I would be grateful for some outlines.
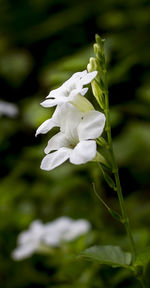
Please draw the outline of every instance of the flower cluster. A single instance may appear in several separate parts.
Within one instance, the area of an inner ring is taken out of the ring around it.
[[[62,242],[68,242],[73,240],[86,233],[90,230],[91,225],[90,224],[87,220],[79,219],[81,220],[74,220],[68,217],[61,217],[49,223],[43,224],[40,220],[36,220],[32,222],[29,228],[29,230],[22,232],[18,237],[18,247],[13,251],[12,256],[14,260],[19,260],[24,259],[32,255],[34,252],[39,251],[47,251],[48,246],[49,247],[56,247],[60,246]]]
[[[81,72],[76,73],[60,87],[50,92],[45,101],[41,103],[42,106],[47,107],[57,106],[53,115],[51,119],[46,120],[36,131],[36,136],[41,133],[44,134],[50,131],[54,127],[60,127],[60,132],[53,136],[49,141],[45,150],[45,154],[47,154],[42,161],[41,165],[41,169],[49,171],[60,165],[69,159],[71,163],[76,164],[82,164],[90,161],[94,159],[96,155],[96,143],[95,139],[99,137],[102,133],[104,128],[105,122],[105,117],[103,113],[96,111],[92,105],[84,96],[88,90],[88,87],[84,88],[83,86],[90,83],[97,75],[97,71],[90,72],[89,74],[86,70]]]

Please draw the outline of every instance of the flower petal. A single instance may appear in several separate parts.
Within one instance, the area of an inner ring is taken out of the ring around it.
[[[68,147],[70,143],[69,142],[66,138],[65,136],[66,135],[61,132],[60,132],[58,133],[51,138],[48,142],[48,144],[45,149],[44,152],[47,154],[53,150],[57,150],[63,147]]]
[[[92,140],[88,141],[82,141],[78,143],[72,152],[70,156],[70,162],[74,164],[81,164],[86,163],[90,161],[95,157],[96,153],[96,142]]]
[[[86,75],[87,74],[87,70],[85,70],[81,72],[77,72],[73,74],[71,78],[79,78],[79,79]]]
[[[60,87],[51,91],[50,92],[46,98],[56,98],[60,96],[62,91],[62,86],[60,86]]]
[[[98,72],[97,71],[93,71],[93,72],[88,73],[84,76],[82,78],[80,81],[81,81],[82,85],[89,84],[96,76]]]
[[[55,168],[63,163],[68,159],[70,155],[72,150],[68,148],[60,148],[58,151],[51,153],[45,156],[42,161],[40,168],[44,170],[49,171]]]
[[[13,259],[18,260],[24,259],[30,256],[35,252],[37,247],[33,244],[27,243],[29,244],[20,246],[13,251],[12,256]]]
[[[86,93],[87,93],[88,89],[89,88],[83,88],[80,93],[83,97]]]
[[[46,107],[44,108],[50,107],[57,106],[55,105],[61,104],[65,102],[66,102],[70,101],[68,99],[68,97],[62,96],[59,97],[54,99],[48,99],[44,101],[41,103],[40,102],[41,106]]]
[[[36,132],[35,136],[37,136],[39,134],[44,134],[51,130],[53,127],[57,126],[55,122],[54,123],[53,119],[49,119],[45,121],[44,121],[39,127]]]
[[[63,113],[65,112],[67,113],[63,114],[63,119],[60,126],[61,128],[61,132],[63,132],[66,136],[66,138],[71,142],[69,143],[76,144],[78,141],[78,137],[77,128],[80,122],[81,122],[82,116],[83,113],[80,111],[73,105],[69,103],[65,103],[63,107]]]
[[[64,230],[64,234],[62,234],[62,240],[66,241],[70,241],[86,233],[90,230],[91,226],[89,222],[83,219],[79,219],[81,220],[72,221],[74,222],[70,224],[72,224],[71,227],[67,227],[70,228],[65,231]]]
[[[78,132],[79,140],[82,141],[80,140],[94,139],[98,137],[102,134],[104,128],[105,122],[105,115],[98,111],[92,110],[85,113],[84,114],[83,119],[79,125],[78,128]]]

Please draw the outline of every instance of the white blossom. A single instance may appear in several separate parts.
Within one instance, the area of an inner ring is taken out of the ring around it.
[[[62,116],[63,111],[60,107],[62,106],[58,105],[56,108],[54,113],[53,114],[52,118],[49,119],[43,122],[39,127],[36,132],[35,136],[37,136],[39,134],[44,134],[48,132],[54,127],[59,127],[61,122],[61,119],[63,119],[63,114]]]
[[[98,111],[93,110],[89,111],[83,113],[74,106],[68,103],[61,105],[52,119],[46,121],[50,121],[46,123],[40,129],[40,131],[45,130],[49,131],[52,127],[52,122],[57,124],[60,128],[60,132],[55,135],[50,139],[46,148],[45,149],[45,153],[47,154],[42,161],[41,165],[41,169],[49,171],[60,165],[68,159],[74,164],[82,164],[93,160],[96,154],[96,143],[95,139],[101,135],[103,131],[105,123],[105,118],[104,114]]]
[[[67,242],[71,241],[88,232],[91,227],[90,223],[86,220],[82,219],[78,220],[74,220],[68,217],[61,217],[53,221],[45,224],[38,220],[33,221],[28,230],[21,233],[18,238],[18,246],[13,252],[11,257],[15,260],[19,260],[24,259],[30,257],[34,253],[40,251],[45,251],[43,252],[50,251],[49,248],[61,246],[62,242]]]
[[[43,235],[43,239],[46,244],[54,247],[57,246],[61,245],[62,242],[68,242],[73,240],[86,233],[90,230],[91,226],[89,222],[86,220],[82,219],[78,220],[74,220],[68,217],[60,217],[47,225],[45,235]]]
[[[14,118],[15,117],[18,115],[18,109],[16,105],[12,103],[1,100],[0,101],[0,116],[2,115],[6,115],[6,116]]]
[[[90,73],[87,72],[87,70],[85,70],[81,72],[74,73],[71,78],[63,83],[59,88],[52,90],[46,98],[48,99],[44,101],[40,104],[44,107],[51,107],[55,106],[59,104],[62,104],[66,102],[76,102],[76,99],[77,95],[81,95],[84,96],[88,90],[88,88],[83,88],[84,85],[88,84],[96,77],[97,73],[97,71],[94,71]]]
[[[18,240],[18,247],[13,251],[12,255],[13,259],[18,260],[20,260],[26,258],[30,256],[37,250],[40,245],[42,241],[42,237],[45,230],[44,226],[41,221],[37,220],[33,222],[32,223],[29,228],[29,230],[23,232],[19,235]]]

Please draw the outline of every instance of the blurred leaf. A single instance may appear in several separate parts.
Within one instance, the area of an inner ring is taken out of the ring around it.
[[[150,261],[150,245],[148,248],[147,246],[144,250],[137,254],[134,264],[134,266],[146,266]]]
[[[89,248],[81,253],[80,255],[92,261],[97,261],[101,264],[103,264],[114,267],[120,267],[129,268],[129,266],[131,263],[132,258],[131,253],[123,252],[121,248],[117,246],[94,246],[90,248]]]
[[[25,121],[33,127],[35,128],[39,128],[37,127],[43,123],[41,122],[43,122],[48,119],[51,118],[53,111],[53,109],[44,109],[40,104],[41,101],[42,103],[42,97],[41,100],[39,98],[37,94],[37,97],[32,98],[30,101],[28,100],[22,102],[24,118]],[[43,100],[45,97],[45,95],[43,95]]]
[[[68,79],[70,75],[70,71],[74,72],[86,69],[86,64],[87,66],[88,61],[91,56],[93,52],[91,48],[87,48],[80,51],[73,55],[65,57],[51,65],[47,66],[45,66],[42,70],[40,74],[40,79],[41,83],[48,87],[50,86],[53,87],[56,85],[61,84]]]
[[[12,50],[10,51],[4,52],[1,58],[0,59],[0,75],[5,78],[6,78],[8,82],[10,82],[11,85],[16,86],[20,86],[25,79],[29,74],[33,66],[33,60],[31,56],[28,51],[22,50]]]

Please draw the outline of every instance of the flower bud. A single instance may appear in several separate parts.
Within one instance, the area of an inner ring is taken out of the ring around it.
[[[91,64],[89,63],[88,62],[87,69],[87,70],[89,73],[93,71],[92,68]]]
[[[100,87],[97,82],[93,80],[91,84],[92,86],[92,90],[95,97],[101,108],[104,109],[104,104],[103,93]]]
[[[102,42],[101,38],[97,33],[95,36],[96,41],[100,46],[101,44],[101,40]]]
[[[92,71],[96,71],[97,69],[97,62],[95,58],[93,57],[91,57],[89,61],[91,63],[87,64],[90,65],[86,68],[89,69]]]
[[[96,42],[93,47],[94,47],[94,51],[96,55],[96,56],[99,60],[101,56],[100,50],[100,47]]]

